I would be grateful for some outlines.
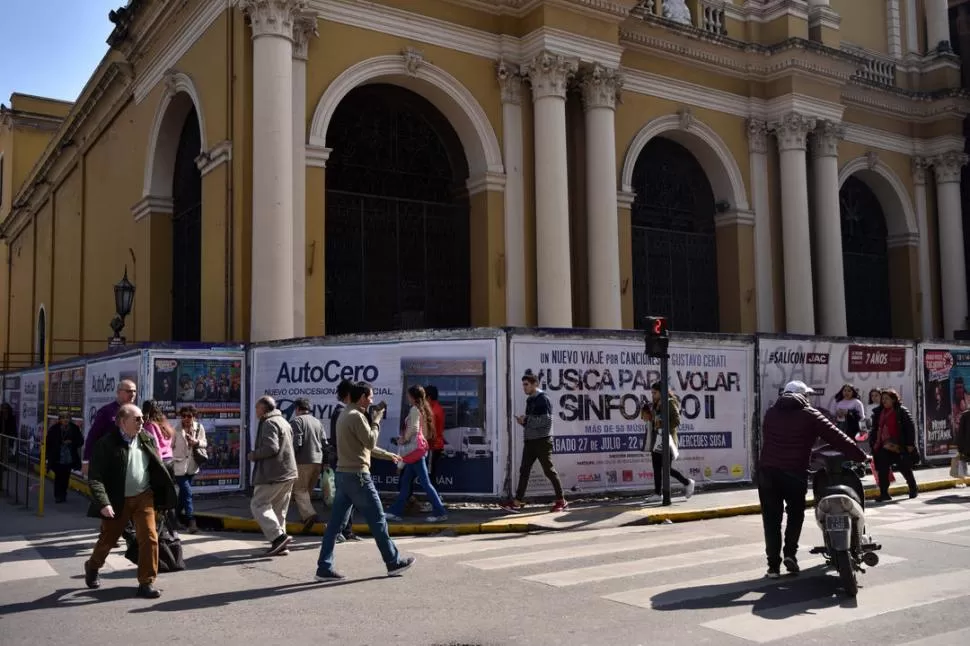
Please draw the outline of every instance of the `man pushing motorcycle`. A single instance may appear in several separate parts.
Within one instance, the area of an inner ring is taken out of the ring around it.
[[[781,563],[792,574],[798,574],[797,549],[805,515],[808,474],[813,446],[820,437],[848,460],[863,462],[867,457],[857,444],[810,404],[806,396],[814,394],[814,390],[801,381],[792,381],[786,385],[782,395],[766,413],[762,425],[762,444],[757,477],[768,563],[767,578],[779,578]],[[781,526],[786,507],[788,516],[782,545]]]

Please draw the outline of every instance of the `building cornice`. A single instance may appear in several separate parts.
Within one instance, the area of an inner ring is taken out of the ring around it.
[[[122,84],[122,97],[126,94],[131,82],[131,65],[117,61],[108,61],[107,56],[84,89],[79,100],[75,103],[58,132],[50,141],[18,192],[12,197],[13,210],[22,209],[28,213],[37,211],[36,199],[45,197],[44,192],[38,189],[48,184],[54,165],[64,161],[62,152],[70,147],[83,148],[85,139],[90,140],[90,133],[82,132],[104,96],[118,84]],[[17,213],[13,212],[0,225],[0,234],[12,238],[18,234],[23,226]],[[95,129],[111,120],[106,115]]]
[[[15,129],[30,129],[46,131],[56,131],[64,121],[64,118],[33,112],[8,108],[4,105],[0,105],[0,125],[11,127]]]

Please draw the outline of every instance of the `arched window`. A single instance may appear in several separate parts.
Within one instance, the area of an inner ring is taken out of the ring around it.
[[[332,150],[326,169],[326,331],[332,334],[423,328],[464,327],[470,325],[470,290],[469,205],[465,184],[469,173],[463,149],[451,124],[429,101],[407,89],[376,83],[352,90],[336,109],[328,131],[328,145]]]
[[[42,304],[38,313],[37,323],[36,348],[36,362],[39,364],[44,364],[46,355],[47,345],[47,332],[46,309]]]
[[[687,148],[669,139],[654,137],[643,149],[634,167],[633,186],[636,196],[632,209],[632,242],[634,305],[635,321],[639,324],[646,315],[668,316],[671,329],[698,332],[719,332],[719,311],[715,224],[715,200],[712,187],[700,163]]]
[[[882,338],[892,338],[892,327],[886,218],[878,198],[865,182],[855,177],[849,177],[840,189],[840,207],[846,304],[847,334],[851,336]]]
[[[172,235],[172,340],[188,342],[201,340],[201,266],[202,244],[202,185],[201,174],[196,164],[201,148],[201,136],[197,113],[194,107],[186,117],[181,133],[176,155],[172,191],[173,200]]]

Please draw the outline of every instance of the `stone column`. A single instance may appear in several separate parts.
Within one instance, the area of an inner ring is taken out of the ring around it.
[[[939,51],[951,52],[948,7],[948,0],[924,0],[926,15],[927,54]]]
[[[920,299],[922,338],[929,339],[933,337],[933,311],[931,285],[927,207],[926,180],[926,172],[930,166],[927,159],[920,157],[914,157],[912,163],[914,190],[914,198],[919,238],[918,252]]]
[[[820,333],[829,336],[847,336],[845,285],[842,250],[839,190],[838,145],[845,132],[844,126],[827,121],[820,124],[815,133],[813,150],[815,211],[814,218],[815,236],[812,240],[814,267],[819,280],[818,303],[818,317]]]
[[[530,62],[527,73],[532,89],[534,105],[536,222],[538,326],[543,327],[567,328],[572,326],[571,277],[571,263],[569,232],[569,211],[565,106],[568,81],[576,74],[578,63],[560,55],[542,52]]]
[[[775,329],[774,287],[771,220],[771,208],[768,181],[767,135],[768,130],[766,121],[752,119],[747,122],[751,183],[752,206],[755,219],[755,281],[757,320],[757,331],[763,333],[773,333]]]
[[[953,339],[954,331],[965,329],[967,324],[968,304],[960,185],[962,168],[968,162],[968,154],[954,151],[941,154],[932,160],[936,177],[940,249],[941,298],[943,306],[943,332],[946,339]]]
[[[771,127],[776,136],[780,154],[783,232],[786,320],[786,331],[791,334],[815,334],[815,323],[807,180],[806,143],[807,135],[816,127],[816,120],[797,113],[789,113]]]
[[[583,100],[585,109],[586,139],[588,280],[590,317],[590,326],[599,329],[623,329],[620,287],[615,118],[615,109],[623,81],[618,71],[595,64],[585,74],[582,81]]]
[[[306,0],[244,0],[241,6],[250,19],[253,35],[253,115],[252,260],[252,289],[250,335],[252,342],[292,338],[294,331],[294,265],[291,257],[294,248],[293,213],[293,26],[298,13],[306,8]]]
[[[518,67],[500,61],[496,68],[502,95],[503,115],[503,144],[506,179],[504,199],[505,263],[506,285],[506,324],[510,326],[527,326],[527,313],[525,287],[525,236],[524,213],[525,206],[523,170],[523,158],[522,78]]]
[[[294,324],[293,334],[296,338],[306,336],[306,274],[307,262],[306,191],[307,99],[306,95],[308,47],[310,38],[318,35],[316,14],[311,13],[299,15],[295,20],[292,70],[293,76],[293,216],[293,249],[292,253],[293,271]]]

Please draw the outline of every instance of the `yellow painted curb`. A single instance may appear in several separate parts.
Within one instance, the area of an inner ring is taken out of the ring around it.
[[[668,511],[644,510],[635,512],[641,514],[645,517],[625,524],[625,526],[662,523],[668,520],[674,523],[734,517],[738,516],[760,514],[762,509],[759,503],[748,504],[695,510],[672,510]],[[922,493],[954,488],[962,480],[954,479],[941,480],[918,483],[918,491]],[[907,494],[908,490],[908,485],[896,485],[889,488],[890,495]],[[879,497],[878,489],[866,489],[866,499],[870,500]],[[807,506],[814,507],[814,499],[810,496],[807,500]]]

